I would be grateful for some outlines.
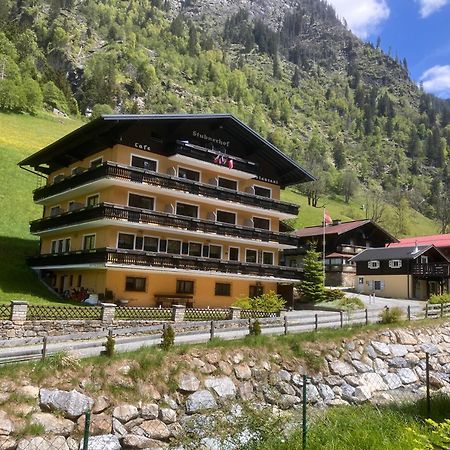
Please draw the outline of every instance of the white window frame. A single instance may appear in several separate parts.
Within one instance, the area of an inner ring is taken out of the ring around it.
[[[420,258],[420,264],[428,264],[428,262],[429,260],[427,255],[421,255]]]
[[[254,189],[256,187],[258,187],[267,190],[270,192],[270,197],[265,197],[263,198],[268,198],[272,199],[273,193],[273,191],[271,187],[269,187],[257,184],[253,184]],[[255,195],[257,195],[256,192]]]
[[[53,176],[52,180],[52,184],[56,183],[55,182],[55,180],[57,177],[63,175],[61,176],[65,177],[65,173],[63,172],[61,172]]]
[[[81,240],[82,238],[82,249],[83,251],[86,250],[90,251],[95,250],[96,246],[96,233],[86,233],[88,234],[83,234]],[[94,236],[94,249],[87,249],[84,247],[85,239],[86,236]]]
[[[223,245],[221,244],[210,244],[212,243],[208,244],[208,258],[214,259],[217,260],[223,260],[224,253],[223,250]],[[221,251],[221,257],[219,258],[211,258],[210,256],[210,252],[211,246],[220,247]]]
[[[136,238],[137,234],[135,233],[126,232],[122,231],[118,231],[117,233],[116,244],[116,249],[119,249],[118,244],[119,239],[119,235],[122,234],[133,235],[134,237],[133,245],[133,249],[131,250],[135,250],[136,240]],[[125,250],[130,250],[128,249],[122,249]]]
[[[177,178],[183,179],[184,180],[188,180],[194,182],[196,182],[196,181],[188,179],[189,178],[180,177],[179,172],[180,169],[183,169],[188,170],[192,172],[195,172],[199,174],[199,180],[198,182],[202,182],[202,172],[199,170],[193,169],[189,167],[181,165],[177,165]]]
[[[358,277],[358,284],[360,285],[364,285],[364,277]]]
[[[185,216],[179,215],[182,217],[191,217],[196,218],[198,219],[200,215],[200,205],[192,203],[181,201],[176,201],[175,206],[175,214],[178,215],[177,210],[178,204],[182,204],[190,206],[195,206],[197,209],[197,216],[193,217],[194,216]]]
[[[166,240],[166,247],[165,252],[162,252],[166,254],[181,255],[182,253],[182,249],[183,241],[178,239],[174,239],[168,238],[164,240]],[[180,242],[180,253],[168,253],[167,248],[168,250],[168,243],[169,241],[173,241]]]
[[[149,235],[143,235],[143,246],[142,251],[147,252],[154,253],[158,253],[159,251],[160,246],[160,242],[161,238],[157,236]],[[157,239],[158,243],[156,252],[152,252],[144,249],[145,243],[145,238],[150,238]],[[136,243],[136,238],[135,241]]]
[[[76,170],[82,167],[80,166],[75,166],[77,167],[73,167],[71,170],[71,176],[76,175],[74,174],[75,170]]]
[[[380,268],[380,261],[378,260],[370,260],[367,265],[369,269],[376,270]]]
[[[156,203],[157,201],[156,197],[152,196],[144,195],[140,192],[128,191],[127,196],[127,206],[134,208],[134,206],[132,206],[128,203],[130,203],[130,194],[153,199],[153,209],[147,211],[156,211]],[[139,209],[143,209],[145,208],[141,208]]]
[[[140,167],[133,166],[132,163],[133,156],[136,157],[143,159],[145,159],[156,163],[156,168],[155,172],[159,172],[159,161],[156,159],[146,157],[139,154],[133,153],[131,153],[130,156],[130,164],[129,162],[130,167],[134,167],[138,168]]]
[[[259,253],[257,249],[253,248],[245,248],[245,253],[244,257],[245,257],[244,261],[247,263],[252,264],[258,264],[259,258]],[[256,262],[248,262],[247,259],[247,253],[248,251],[252,251],[256,252]]]
[[[270,251],[267,251],[263,250],[261,255],[262,259],[261,263],[263,264],[270,265],[275,265],[275,256],[274,252]],[[272,264],[268,264],[264,263],[264,255],[265,253],[273,255],[272,256]]]
[[[253,226],[254,229],[261,230],[271,231],[272,229],[272,222],[270,218],[258,216],[252,216]],[[266,220],[269,222],[269,227],[268,229],[256,228],[255,228],[254,224],[254,220],[255,218],[259,219]]]
[[[229,246],[228,249],[228,260],[231,261],[240,261],[240,247],[233,246]],[[230,257],[230,252],[231,254],[230,249],[232,248],[236,248],[238,251],[238,259],[236,260],[231,260]]]
[[[215,215],[216,213],[216,222],[224,224],[235,225],[237,224],[238,218],[237,213],[234,211],[224,209],[220,208],[221,209],[216,208]],[[218,219],[218,211],[219,211],[232,214],[234,215],[235,219],[234,223],[222,222],[221,223]]]
[[[396,259],[394,260],[389,260],[389,268],[398,269],[402,267],[402,260]]]
[[[198,241],[188,241],[188,256],[197,257],[203,257],[203,243]],[[200,252],[200,256],[191,255],[190,252],[190,245],[192,244],[199,244],[201,247]]]
[[[88,207],[88,199],[92,197],[98,196],[98,201],[96,205],[93,205],[96,206],[99,204],[100,204],[100,193],[92,193],[94,194],[90,194],[86,196],[85,202],[85,206]]]
[[[238,192],[239,190],[239,181],[232,178],[225,177],[221,176],[217,176],[217,187],[223,188],[225,189],[229,189],[229,190]],[[220,185],[220,179],[222,179],[235,182],[236,184],[236,190],[228,188],[221,186]]]
[[[90,160],[89,163],[89,168],[92,168],[92,163],[96,161],[101,160],[100,166],[102,163],[103,165],[104,160],[103,155],[99,157],[97,157],[95,158]]]

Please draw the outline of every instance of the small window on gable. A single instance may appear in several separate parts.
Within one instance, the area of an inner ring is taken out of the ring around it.
[[[420,258],[420,263],[423,264],[428,264],[428,256],[423,256],[423,254]]]
[[[402,260],[390,260],[389,263],[389,268],[401,268],[402,266]]]
[[[380,267],[380,261],[376,260],[373,260],[368,262],[368,268],[371,269],[379,269]]]

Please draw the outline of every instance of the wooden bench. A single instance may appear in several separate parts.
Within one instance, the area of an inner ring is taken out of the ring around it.
[[[174,305],[183,305],[188,308],[192,308],[194,304],[193,297],[191,296],[168,295],[166,294],[155,294],[155,300],[156,306],[167,307],[171,307]]]

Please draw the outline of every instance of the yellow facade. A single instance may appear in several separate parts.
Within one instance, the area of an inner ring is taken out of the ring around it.
[[[356,277],[356,291],[365,294],[370,294],[375,293],[375,295],[380,297],[404,299],[413,298],[414,293],[413,288],[413,277],[410,275],[361,275]],[[415,298],[420,299],[426,299],[426,280],[415,286],[419,286],[419,290],[415,292]],[[376,289],[376,287],[380,287],[380,289]]]

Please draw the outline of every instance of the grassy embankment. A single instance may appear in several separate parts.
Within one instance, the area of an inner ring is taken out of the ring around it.
[[[38,240],[29,233],[29,221],[40,217],[42,208],[32,203],[32,191],[37,187],[38,177],[19,169],[17,163],[25,157],[82,125],[82,121],[58,118],[48,114],[41,114],[36,117],[0,113],[0,150],[1,154],[0,177],[2,184],[0,196],[0,303],[6,303],[14,299],[22,299],[35,303],[44,304],[55,300],[54,296],[38,282],[32,271],[26,267],[25,258],[36,253],[38,249]],[[360,208],[362,203],[357,199],[347,204],[338,197],[323,197],[323,202],[333,218],[339,218],[343,220],[351,220],[363,217],[363,212]],[[301,204],[301,211],[295,225],[299,227],[320,224],[322,220],[322,210],[308,206],[305,197],[287,189],[282,195],[283,200]],[[410,213],[414,223],[414,234],[430,234],[436,232],[436,226],[432,221],[417,213]],[[392,212],[392,208],[388,206],[387,209]]]

